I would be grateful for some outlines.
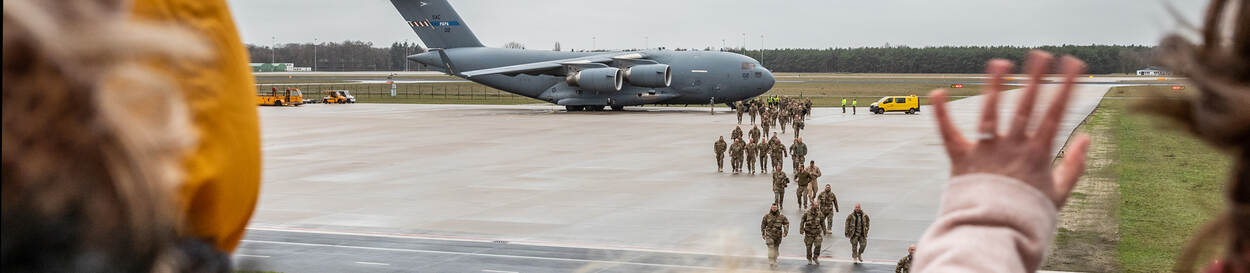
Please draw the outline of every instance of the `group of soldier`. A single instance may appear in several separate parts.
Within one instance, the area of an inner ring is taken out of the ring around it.
[[[769,250],[770,266],[776,266],[781,238],[788,236],[789,220],[780,212],[783,207],[784,194],[791,181],[790,176],[783,170],[785,157],[790,157],[795,175],[793,181],[796,186],[796,204],[803,212],[800,221],[800,234],[804,236],[805,252],[809,264],[818,264],[824,236],[832,234],[834,213],[840,212],[836,196],[828,184],[819,192],[817,179],[823,175],[813,160],[804,164],[808,149],[799,134],[811,112],[811,101],[774,96],[774,98],[739,101],[734,104],[739,123],[743,122],[743,114],[747,114],[753,126],[745,135],[749,141],[743,139],[744,133],[740,125],[731,131],[732,144],[726,142],[723,135],[714,143],[718,172],[723,172],[724,155],[729,152],[732,173],[746,173],[755,174],[757,159],[760,173],[765,173],[772,168],[774,202],[761,223],[761,234]],[[856,204],[854,211],[847,216],[844,227],[844,237],[850,240],[853,262],[863,262],[862,254],[866,247],[869,224],[869,217],[862,209],[860,204]],[[786,125],[791,125],[795,136],[792,144],[788,147],[781,142],[776,132],[770,132],[770,128],[780,128],[784,134]],[[899,261],[897,272],[906,272],[910,265],[910,254]],[[761,136],[770,138],[762,141]]]

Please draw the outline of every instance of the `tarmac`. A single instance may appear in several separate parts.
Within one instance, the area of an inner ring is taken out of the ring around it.
[[[726,108],[688,107],[627,107],[625,112],[567,112],[555,105],[464,105],[352,104],[261,108],[264,160],[264,179],[261,200],[244,243],[234,254],[239,269],[297,272],[597,272],[766,270],[766,250],[757,227],[772,201],[771,175],[717,173],[712,144],[718,136],[727,136],[737,123],[734,113]],[[793,186],[787,189],[784,212],[791,221],[790,234],[781,245],[783,271],[854,272],[888,272],[935,218],[949,164],[928,105],[917,115],[894,113],[874,116],[861,106],[856,115],[833,108],[816,108],[801,135],[809,148],[808,160],[815,160],[824,175],[818,183],[832,185],[842,212],[835,214],[834,234],[824,240],[825,265],[806,267]],[[872,219],[864,265],[850,265],[849,242],[840,235],[843,220],[857,202]],[[1109,85],[1078,86],[1055,145],[1058,150],[1072,131],[1096,106]],[[951,102],[952,116],[970,138],[983,103],[981,95]],[[1010,91],[1002,96],[1001,121],[1007,123],[1020,91]],[[787,129],[782,141],[789,146],[794,133]],[[750,122],[744,115],[743,130],[748,131]],[[1042,103],[1054,92],[1043,92]],[[1047,108],[1039,103],[1037,116]]]

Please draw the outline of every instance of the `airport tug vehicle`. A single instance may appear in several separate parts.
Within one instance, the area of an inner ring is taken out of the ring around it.
[[[356,103],[356,98],[350,94],[350,91],[346,90],[325,90],[326,96],[322,98],[322,103],[336,103],[340,104],[351,103]]]
[[[883,114],[886,112],[904,112],[907,114],[914,114],[920,111],[918,99],[916,95],[912,95],[908,96],[890,96],[884,97],[870,105],[869,110],[875,114]]]
[[[284,91],[279,91],[275,88],[271,88],[271,91],[267,94],[264,93],[258,94],[258,105],[263,106],[298,106],[304,104],[304,101],[302,93],[298,88],[294,89],[287,89]]]

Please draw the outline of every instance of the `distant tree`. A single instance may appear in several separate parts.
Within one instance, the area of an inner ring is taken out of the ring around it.
[[[561,46],[559,41],[555,42],[552,50],[555,51],[561,51]]]
[[[510,41],[504,45],[504,48],[521,49],[525,49],[525,45],[521,43],[513,41]]]

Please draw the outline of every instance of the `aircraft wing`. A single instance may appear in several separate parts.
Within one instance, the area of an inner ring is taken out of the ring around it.
[[[529,63],[461,72],[461,74],[468,78],[482,75],[499,74],[511,75],[522,74],[536,74],[557,75],[564,76],[564,66],[605,66],[606,63],[619,60],[624,61],[647,61],[643,55],[639,53],[628,53],[615,52],[606,54],[586,56],[573,58]]]

